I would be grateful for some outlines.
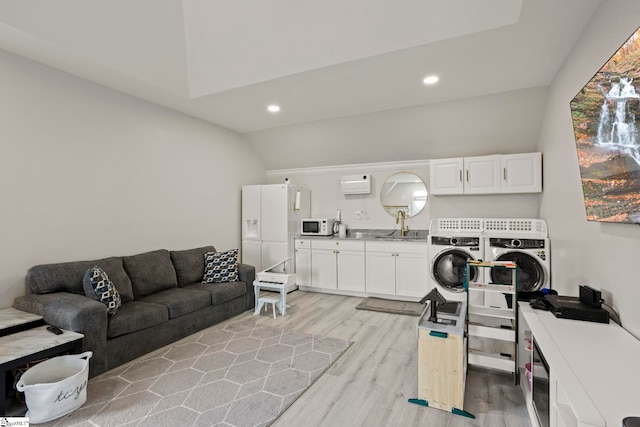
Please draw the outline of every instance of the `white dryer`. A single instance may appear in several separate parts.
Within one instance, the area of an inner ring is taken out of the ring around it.
[[[464,287],[466,264],[467,260],[484,260],[484,249],[481,234],[482,220],[471,218],[440,218],[431,220],[428,250],[430,262],[429,289],[436,288],[448,300],[462,301],[467,299]],[[483,270],[476,267],[469,267],[470,281],[483,281]]]
[[[551,287],[550,280],[551,267],[550,252],[550,241],[547,235],[546,221],[537,219],[485,219],[485,230],[484,253],[487,261],[514,261],[518,267],[517,277],[518,287],[518,292],[529,292]],[[507,270],[493,268],[485,271],[485,279],[488,283],[499,284],[511,284],[511,273]]]
[[[514,261],[518,268],[517,276],[518,292],[539,290],[543,288],[549,288],[550,276],[549,238],[527,238],[493,237],[487,236],[485,240],[485,252],[488,261]],[[488,283],[501,284],[511,284],[511,272],[504,269],[491,269]]]

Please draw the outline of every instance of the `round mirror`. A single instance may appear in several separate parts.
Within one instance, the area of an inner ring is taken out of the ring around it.
[[[404,211],[406,219],[412,217],[420,213],[426,204],[428,195],[426,186],[420,177],[410,172],[402,172],[395,173],[388,178],[381,187],[380,196],[380,200],[383,207],[391,216],[397,217],[399,211]]]

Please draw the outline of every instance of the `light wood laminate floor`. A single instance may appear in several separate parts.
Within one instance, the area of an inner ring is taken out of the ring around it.
[[[439,410],[409,403],[407,399],[417,397],[417,342],[416,331],[418,317],[359,310],[355,308],[363,298],[297,291],[287,295],[288,306],[286,316],[273,319],[271,312],[263,312],[257,317],[250,311],[238,317],[254,317],[264,324],[331,337],[350,340],[353,344],[342,357],[285,412],[272,426],[278,427],[299,426],[412,426],[457,427],[467,426],[508,427],[531,427],[520,386],[513,385],[511,375],[477,368],[468,369],[464,409],[477,417],[472,419]]]

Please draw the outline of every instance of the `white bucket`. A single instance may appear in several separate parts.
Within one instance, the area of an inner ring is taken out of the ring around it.
[[[28,369],[20,378],[15,388],[24,393],[28,410],[26,414],[30,423],[42,423],[58,418],[71,412],[83,405],[86,401],[86,389],[88,380],[89,362],[93,352],[89,351],[81,354],[54,357]]]

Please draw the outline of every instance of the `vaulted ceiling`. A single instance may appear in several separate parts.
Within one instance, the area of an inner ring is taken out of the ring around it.
[[[412,0],[390,1],[360,0],[154,0],[9,0],[0,2],[0,48],[38,61],[100,84],[243,133],[283,126],[454,100],[548,85],[601,0]],[[426,75],[437,75],[440,81],[429,87],[421,82]],[[274,115],[265,109],[274,103],[282,109]]]

